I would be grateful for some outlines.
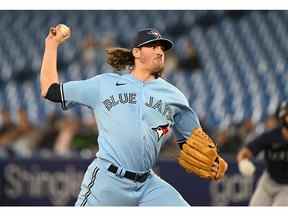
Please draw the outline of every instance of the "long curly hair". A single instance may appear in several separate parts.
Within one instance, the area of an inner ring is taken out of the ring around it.
[[[108,48],[107,50],[106,48],[107,58],[107,63],[117,70],[118,71],[126,69],[130,67],[134,66],[134,57],[131,50],[124,48]]]

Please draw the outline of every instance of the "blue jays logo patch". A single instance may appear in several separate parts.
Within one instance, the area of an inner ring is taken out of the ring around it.
[[[151,129],[154,130],[157,134],[158,138],[158,142],[161,138],[162,137],[169,132],[169,124],[165,124],[167,125],[161,125],[157,127]]]
[[[157,38],[160,38],[161,37],[160,33],[152,30],[148,33],[153,35]]]

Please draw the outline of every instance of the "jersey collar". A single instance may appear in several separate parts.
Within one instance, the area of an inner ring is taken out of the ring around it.
[[[129,71],[127,74],[122,75],[123,77],[133,82],[138,83],[144,85],[142,84],[147,84],[159,82],[159,81],[161,78],[151,80],[147,81],[144,81],[136,79]]]

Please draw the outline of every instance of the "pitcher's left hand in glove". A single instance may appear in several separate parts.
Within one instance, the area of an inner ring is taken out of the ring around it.
[[[212,140],[201,128],[196,128],[198,129],[193,129],[192,134],[186,141],[182,146],[182,149],[178,158],[179,164],[189,173],[193,173],[203,178],[211,180],[217,180],[221,179],[224,175],[228,167],[227,163],[218,155],[217,148],[216,144]]]

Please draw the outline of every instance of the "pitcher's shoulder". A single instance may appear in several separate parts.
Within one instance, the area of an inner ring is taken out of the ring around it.
[[[163,86],[164,87],[171,90],[172,91],[176,94],[180,96],[178,97],[182,97],[186,98],[182,91],[178,89],[175,85],[172,84],[168,81],[162,78],[158,78],[159,82],[159,84],[162,84]]]
[[[94,79],[111,80],[116,79],[120,77],[121,77],[121,75],[116,73],[110,72],[105,73],[99,74],[95,76],[90,78],[91,79],[93,80]]]

